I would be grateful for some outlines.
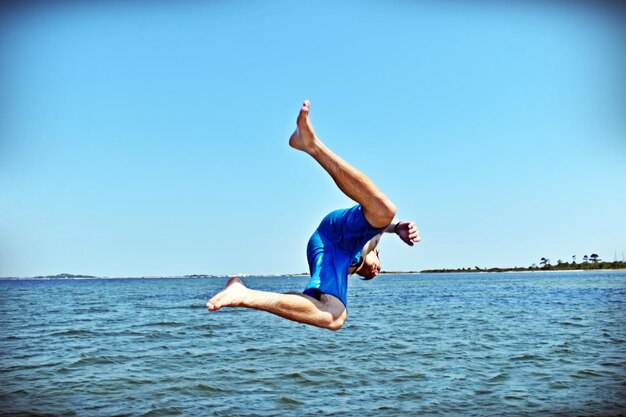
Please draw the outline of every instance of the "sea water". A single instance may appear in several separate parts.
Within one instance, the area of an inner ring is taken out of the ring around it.
[[[222,287],[226,278],[0,281],[0,414],[5,415],[67,415],[90,416],[136,415],[273,416],[338,415],[372,416],[527,415],[626,415],[626,272],[600,272],[384,275],[367,282],[351,277],[349,293],[349,319],[340,331],[333,332],[288,321],[267,313],[243,309],[226,309],[209,314],[204,307],[208,298]],[[244,277],[247,286],[270,291],[302,291],[306,277]]]

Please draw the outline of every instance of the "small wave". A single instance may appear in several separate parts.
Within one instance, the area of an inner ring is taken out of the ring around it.
[[[37,354],[22,354],[20,355],[15,356],[11,359],[27,359],[32,358],[38,356]]]
[[[153,326],[171,326],[175,327],[184,325],[185,323],[170,321],[158,321],[160,322],[155,322],[142,324],[142,326],[152,327]]]
[[[91,313],[103,313],[112,312],[116,310],[113,310],[108,307],[91,307],[87,309],[86,308],[86,312]]]
[[[493,391],[484,389],[478,389],[474,391],[475,395],[488,395],[493,393]]]
[[[517,401],[526,399],[526,397],[518,395],[510,394],[508,394],[504,396],[504,399],[509,400]]]
[[[277,400],[281,403],[291,405],[303,405],[304,403],[298,400],[291,397],[283,396],[282,396]]]
[[[381,405],[376,408],[377,411],[392,411],[397,410],[397,408],[392,406],[386,405]]]
[[[291,372],[293,373],[286,374],[285,377],[288,380],[293,379],[298,380],[298,383],[307,385],[310,384],[315,384],[315,381],[305,376],[298,372]]]
[[[251,347],[249,348],[247,348],[243,351],[248,352],[257,352],[261,350],[259,348]]]
[[[190,393],[190,389],[188,388],[189,387],[176,385],[177,386],[174,386],[166,388],[167,391],[169,391],[177,393],[189,394]]]
[[[196,330],[211,330],[215,327],[212,323],[208,322],[206,323],[205,323],[194,325],[189,327],[189,329]]]
[[[101,332],[100,335],[105,336],[145,336],[147,333],[141,331],[131,330],[121,330],[119,331],[111,331]]]
[[[176,337],[176,335],[172,334],[171,333],[167,331],[163,331],[159,332],[158,331],[154,331],[154,332],[144,334],[143,337],[144,340],[153,341],[159,341],[165,339],[171,339]]]
[[[575,323],[567,321],[563,321],[565,322],[560,322],[559,324],[564,326],[579,327],[587,327],[587,326],[580,323]]]
[[[182,415],[183,413],[181,409],[177,407],[166,407],[162,408],[156,408],[142,415],[144,417],[150,417],[168,415]]]
[[[416,373],[394,376],[391,380],[391,382],[409,382],[413,381],[424,380],[427,378],[426,375],[418,372],[414,372]]]
[[[62,374],[67,374],[72,372],[73,371],[69,368],[65,367],[62,367],[57,370],[57,373]]]
[[[51,336],[88,336],[95,335],[96,333],[90,330],[84,329],[72,329],[63,331],[56,332],[51,334]]]
[[[137,386],[150,384],[154,384],[155,381],[147,379],[146,379],[125,378],[122,381],[128,384],[133,385],[137,385]]]
[[[575,378],[589,378],[598,377],[602,376],[602,374],[593,370],[581,370],[571,375]]]
[[[608,367],[624,367],[624,364],[622,364],[615,362],[605,362],[601,363],[601,366]]]
[[[185,310],[189,308],[197,309],[198,308],[203,307],[201,308],[206,308],[206,304],[198,304],[190,305],[184,304],[171,306],[163,305],[159,305],[144,305],[143,308],[148,309],[163,311],[164,310]]]
[[[207,393],[218,393],[229,392],[226,389],[219,387],[201,383],[195,386],[195,389],[202,392]]]
[[[499,373],[493,376],[488,379],[491,382],[498,382],[507,380],[509,378],[508,374],[504,373]]]
[[[515,361],[521,361],[540,360],[546,360],[543,357],[531,354],[525,354],[521,355],[512,357],[511,358],[510,360]]]
[[[122,356],[118,356],[116,357],[103,355],[101,356],[82,358],[74,362],[71,366],[85,366],[96,365],[111,364],[115,364],[124,362],[124,360],[129,358]]]
[[[570,386],[566,383],[562,381],[554,381],[550,383],[549,388],[552,389],[568,389],[569,387]]]
[[[9,394],[12,395],[19,395],[21,396],[30,394],[29,392],[23,389],[16,389],[18,390],[6,392],[2,394],[0,394],[0,401],[4,400],[4,396]]]
[[[418,392],[408,391],[407,392],[403,392],[398,395],[396,399],[403,401],[418,401],[422,399],[423,399],[423,395],[419,394]]]
[[[307,369],[306,371],[307,375],[312,376],[314,377],[319,376],[323,377],[328,376],[329,372],[323,369],[318,368],[315,368],[311,369]]]
[[[499,341],[500,338],[496,335],[490,333],[486,333],[482,336],[486,339],[490,341]]]
[[[5,370],[9,371],[20,370],[28,370],[35,369],[52,367],[60,365],[62,365],[62,362],[48,362],[50,363],[34,364],[27,364],[10,366],[8,367],[3,369],[3,371]]]

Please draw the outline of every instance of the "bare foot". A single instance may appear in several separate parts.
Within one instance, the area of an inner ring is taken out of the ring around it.
[[[318,140],[308,116],[310,111],[310,103],[307,99],[303,104],[297,119],[297,128],[291,136],[289,140],[289,145],[294,148],[306,152],[312,151]]]
[[[222,291],[217,294],[207,302],[206,306],[209,311],[216,311],[223,307],[233,307],[240,306],[243,301],[244,301],[247,290],[239,278],[234,277],[229,279]]]

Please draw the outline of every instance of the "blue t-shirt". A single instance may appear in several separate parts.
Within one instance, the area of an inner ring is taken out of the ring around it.
[[[333,211],[325,217],[310,239],[307,246],[307,256],[311,277],[304,291],[305,294],[318,298],[320,292],[332,295],[340,299],[347,308],[347,285],[349,268],[352,264],[360,261],[362,249],[367,242],[379,233],[385,230],[385,228],[375,228],[368,223],[363,214],[361,205],[357,205],[351,208]]]

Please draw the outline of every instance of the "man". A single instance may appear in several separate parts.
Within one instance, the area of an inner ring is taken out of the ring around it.
[[[315,133],[309,119],[310,103],[305,100],[297,119],[297,128],[288,141],[291,146],[310,155],[328,172],[342,192],[359,204],[349,209],[335,211],[326,216],[309,241],[307,251],[311,278],[303,293],[290,293],[282,294],[249,289],[237,278],[230,278],[223,290],[207,302],[208,311],[216,311],[223,307],[243,307],[266,311],[291,320],[333,330],[341,328],[347,317],[347,283],[349,274],[356,273],[367,279],[373,279],[380,271],[380,260],[376,249],[382,233],[396,233],[406,243],[411,246],[420,240],[418,232],[413,222],[395,222],[396,207],[365,175],[344,161],[325,146]]]

